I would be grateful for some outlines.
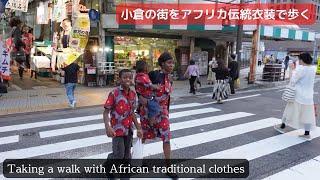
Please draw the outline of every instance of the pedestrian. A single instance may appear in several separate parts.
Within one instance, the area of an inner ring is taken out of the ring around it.
[[[25,46],[24,50],[26,55],[26,60],[25,62],[26,68],[30,69],[30,57],[31,57],[30,55],[33,44],[33,39],[34,39],[32,34],[30,32],[29,34],[30,28],[26,25],[25,24],[22,28],[22,33],[23,31],[22,37],[23,43],[24,41]]]
[[[80,69],[79,65],[76,63],[74,62],[69,65],[68,65],[61,69],[64,71],[64,75],[65,79],[64,81],[66,90],[66,92],[69,102],[69,106],[73,108],[77,107],[76,106],[76,101],[74,96],[74,92],[76,87],[76,85],[78,82],[78,73]]]
[[[274,64],[276,61],[273,55],[274,54],[271,54],[269,59],[269,63]]]
[[[139,112],[141,124],[143,132],[143,142],[144,144],[146,139],[153,139],[157,137],[161,138],[163,142],[163,150],[165,159],[169,160],[171,156],[171,150],[170,141],[171,137],[169,117],[170,94],[172,93],[172,83],[169,78],[169,74],[173,72],[174,62],[173,58],[169,52],[163,52],[158,59],[158,63],[161,69],[158,71],[152,71],[148,74],[153,84],[159,84],[160,88],[156,90],[155,96],[155,100],[159,103],[160,107],[160,115],[156,116],[155,120],[156,124],[151,125],[144,108],[147,104],[149,100],[140,96],[139,99],[140,108]]]
[[[229,74],[229,72],[228,67],[227,69],[222,61],[218,61],[218,66],[217,68],[213,68],[212,71],[216,73],[216,77],[217,83],[214,85],[213,90],[213,94],[212,99],[213,99],[218,102],[216,103],[222,104],[222,102],[223,100],[228,98],[230,86],[228,82]]]
[[[284,63],[285,67],[285,71],[287,71],[289,64],[290,59],[289,54],[289,52],[285,58]]]
[[[230,61],[228,66],[229,70],[229,72],[230,76],[229,81],[231,92],[231,94],[235,94],[235,82],[239,77],[239,69],[238,71],[239,65],[235,58],[237,57],[233,54],[229,57],[231,57],[231,61]]]
[[[195,66],[195,62],[196,61],[192,60],[191,59],[190,64],[187,69],[184,75],[185,77],[189,78],[190,89],[189,93],[191,93],[196,94],[195,85],[196,80],[199,76],[200,75],[199,68],[196,64]]]
[[[30,78],[33,78],[33,74],[36,80],[37,78],[37,68],[34,62],[34,61],[31,60],[30,63],[30,67],[31,71]]]
[[[150,122],[151,127],[155,124],[156,124],[155,119],[155,117],[159,115],[160,111],[160,106],[156,100],[155,99],[155,90],[157,90],[161,87],[158,85],[152,84],[152,82],[149,77],[148,72],[148,66],[145,60],[140,60],[136,62],[136,71],[137,73],[135,79],[135,87],[138,98],[141,96],[147,99],[148,103],[146,107],[138,107],[138,112],[140,108],[143,108],[146,115],[147,113],[148,117],[148,118]]]
[[[212,72],[212,68],[216,67],[217,63],[215,58],[214,56],[210,62],[209,60],[208,68],[209,66],[208,71],[207,83],[208,85],[212,84],[212,85],[214,84],[216,80],[215,78],[215,74],[216,73]]]
[[[9,24],[12,29],[11,33],[12,41],[12,49],[10,53],[11,54],[11,58],[17,62],[18,69],[20,80],[24,79],[23,78],[23,74],[25,66],[25,62],[26,58],[24,50],[25,46],[25,44],[22,39],[22,33],[21,29],[22,23],[19,18],[15,17],[14,17],[10,20]]]
[[[316,71],[316,67],[312,66],[312,56],[308,53],[303,53],[299,55],[300,65],[296,67],[296,68],[290,81],[290,85],[295,88],[295,94],[294,101],[287,103],[283,114],[282,123],[280,126],[275,126],[275,129],[280,132],[284,133],[287,126],[290,126],[296,129],[304,129],[305,133],[299,136],[306,139],[310,139],[310,132],[316,125],[313,94],[314,94],[314,83]]]
[[[131,159],[131,147],[133,138],[132,121],[137,129],[137,137],[142,138],[143,136],[141,126],[137,121],[136,116],[134,112],[136,105],[136,94],[134,90],[130,89],[130,87],[133,81],[133,75],[131,71],[127,69],[124,69],[119,72],[120,85],[110,92],[104,106],[105,109],[103,115],[105,126],[106,133],[108,137],[112,137],[112,153],[108,157],[108,159]]]
[[[262,64],[262,59],[260,57],[258,60],[258,66],[260,67]]]

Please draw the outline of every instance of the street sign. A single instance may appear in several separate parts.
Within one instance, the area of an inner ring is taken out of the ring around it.
[[[318,58],[317,69],[317,74],[320,75],[320,58]]]
[[[99,20],[100,16],[99,12],[98,11],[94,9],[90,9],[89,12],[89,17],[91,21],[94,21]]]

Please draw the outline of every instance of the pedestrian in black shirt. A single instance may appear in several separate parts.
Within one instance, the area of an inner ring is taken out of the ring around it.
[[[235,59],[236,56],[233,54],[229,57],[231,57],[231,60],[228,66],[230,75],[229,83],[230,83],[231,94],[235,94],[235,82],[238,78],[239,76],[238,67],[239,67],[238,63]]]
[[[285,65],[285,71],[288,69],[290,57],[289,58],[289,54],[287,54],[287,57],[286,55],[284,63]]]
[[[62,68],[65,72],[65,84],[66,92],[69,102],[69,106],[73,108],[77,107],[76,106],[76,101],[74,95],[74,91],[76,87],[76,85],[78,81],[78,72],[80,68],[78,64],[74,63],[71,63],[71,64],[63,68]]]
[[[213,99],[218,102],[216,103],[222,104],[222,102],[223,100],[228,98],[229,93],[230,89],[230,84],[229,86],[228,81],[229,73],[228,68],[226,68],[223,61],[221,60],[219,61],[218,62],[218,67],[212,69],[213,72],[216,73],[216,83],[214,86],[213,90],[213,94],[212,99]]]

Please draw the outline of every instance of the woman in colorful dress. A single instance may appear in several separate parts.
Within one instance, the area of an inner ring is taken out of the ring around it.
[[[222,61],[219,61],[218,63],[218,67],[211,70],[215,73],[216,73],[216,83],[214,86],[213,90],[213,94],[212,99],[214,99],[218,104],[222,104],[222,102],[223,100],[228,98],[228,96],[230,93],[230,86],[228,82],[229,72],[229,70],[227,69]]]
[[[161,138],[163,142],[163,150],[165,159],[170,159],[171,153],[171,149],[170,142],[171,136],[169,118],[169,113],[170,95],[172,92],[172,84],[169,78],[169,74],[172,73],[174,66],[174,61],[172,56],[167,52],[163,52],[158,59],[158,63],[161,69],[160,71],[153,71],[149,73],[149,77],[153,84],[159,84],[159,88],[155,92],[155,100],[159,103],[160,107],[160,113],[155,117],[153,121],[148,120],[148,110],[147,105],[149,100],[143,97],[139,97],[139,108],[140,106],[139,112],[141,124],[143,132],[143,144],[146,139],[154,139],[157,137]]]

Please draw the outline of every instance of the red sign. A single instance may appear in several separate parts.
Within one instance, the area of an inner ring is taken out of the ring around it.
[[[219,3],[205,4],[144,4],[129,3],[125,4],[119,4],[116,8],[116,15],[118,24],[128,24],[151,25],[157,24],[174,25],[186,25],[190,24],[197,25],[215,25],[219,24],[236,25],[242,24],[249,25],[261,24],[266,25],[287,25],[291,24],[310,25],[315,23],[316,19],[316,6],[313,4],[223,4]]]

